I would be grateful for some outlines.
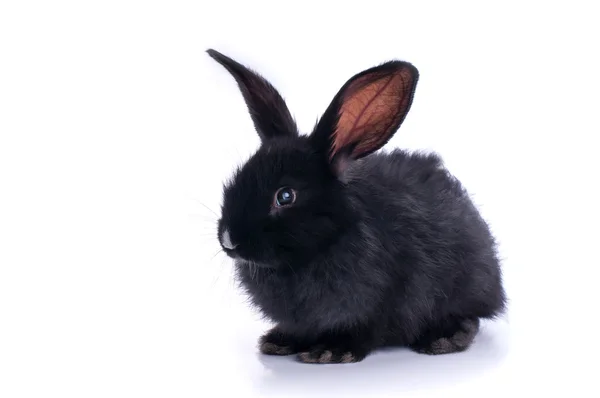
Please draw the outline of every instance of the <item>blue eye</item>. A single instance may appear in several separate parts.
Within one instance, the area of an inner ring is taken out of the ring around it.
[[[292,189],[287,187],[283,187],[278,190],[276,194],[275,201],[276,205],[280,207],[283,206],[288,206],[294,203],[296,196],[295,191]]]

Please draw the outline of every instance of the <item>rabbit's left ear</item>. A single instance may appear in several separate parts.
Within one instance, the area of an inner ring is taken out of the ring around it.
[[[256,130],[262,141],[275,137],[286,136],[294,136],[298,135],[298,131],[297,126],[284,100],[277,90],[264,78],[255,72],[227,56],[213,49],[206,50],[210,56],[227,70],[235,79],[239,87],[245,101]]]
[[[336,95],[318,123],[310,138],[316,149],[326,154],[336,173],[341,173],[347,166],[349,162],[368,155],[384,146],[394,134],[404,120],[411,106],[419,75],[418,70],[410,63],[399,61],[391,61],[364,71],[354,76],[346,82]]]

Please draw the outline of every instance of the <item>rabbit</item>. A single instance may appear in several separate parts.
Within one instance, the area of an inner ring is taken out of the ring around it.
[[[496,319],[505,312],[506,298],[496,240],[465,188],[446,168],[439,154],[403,150],[379,151],[402,124],[412,104],[420,72],[406,61],[390,60],[355,74],[340,88],[309,134],[301,134],[282,96],[263,76],[212,48],[205,51],[236,80],[260,141],[260,146],[223,186],[221,212],[217,224],[217,239],[223,251],[232,259],[238,288],[248,296],[249,302],[273,327],[259,338],[257,349],[264,355],[292,355],[302,363],[336,364],[361,362],[376,350],[392,347],[405,347],[421,354],[438,355],[462,352],[471,347],[483,319]]]

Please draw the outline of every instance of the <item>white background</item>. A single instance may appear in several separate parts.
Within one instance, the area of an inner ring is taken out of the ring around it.
[[[1,1],[0,7],[0,397],[60,397],[365,396],[497,396],[559,393],[578,397],[598,396],[598,196],[599,30],[594,2],[426,2],[422,1],[302,2],[214,1],[95,1]],[[412,110],[389,146],[438,151],[469,190],[500,240],[510,311],[504,320],[486,324],[471,350],[462,354],[428,358],[403,349],[378,353],[355,365],[300,365],[291,358],[262,358],[256,352],[256,340],[268,326],[250,309],[232,280],[230,260],[218,252],[215,230],[223,180],[260,144],[233,79],[203,52],[211,46],[262,72],[283,94],[302,129],[308,132],[339,87],[354,73],[393,57],[411,61],[422,74]]]

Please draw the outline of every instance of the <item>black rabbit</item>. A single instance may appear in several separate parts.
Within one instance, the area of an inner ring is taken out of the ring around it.
[[[347,81],[333,99],[310,135],[301,135],[283,99],[275,88],[261,76],[223,54],[211,49],[207,53],[232,74],[240,88],[262,144],[257,151],[224,186],[222,216],[218,223],[218,239],[224,251],[235,260],[236,276],[253,303],[275,326],[259,340],[260,349],[263,354],[282,355],[297,354],[300,361],[311,363],[344,363],[361,361],[377,347],[400,345],[428,354],[442,354],[467,350],[478,332],[480,318],[492,319],[504,313],[506,300],[495,240],[461,183],[448,172],[437,155],[394,150],[389,153],[374,152],[386,144],[402,123],[411,106],[419,75],[418,70],[408,62],[390,61],[357,74]]]

